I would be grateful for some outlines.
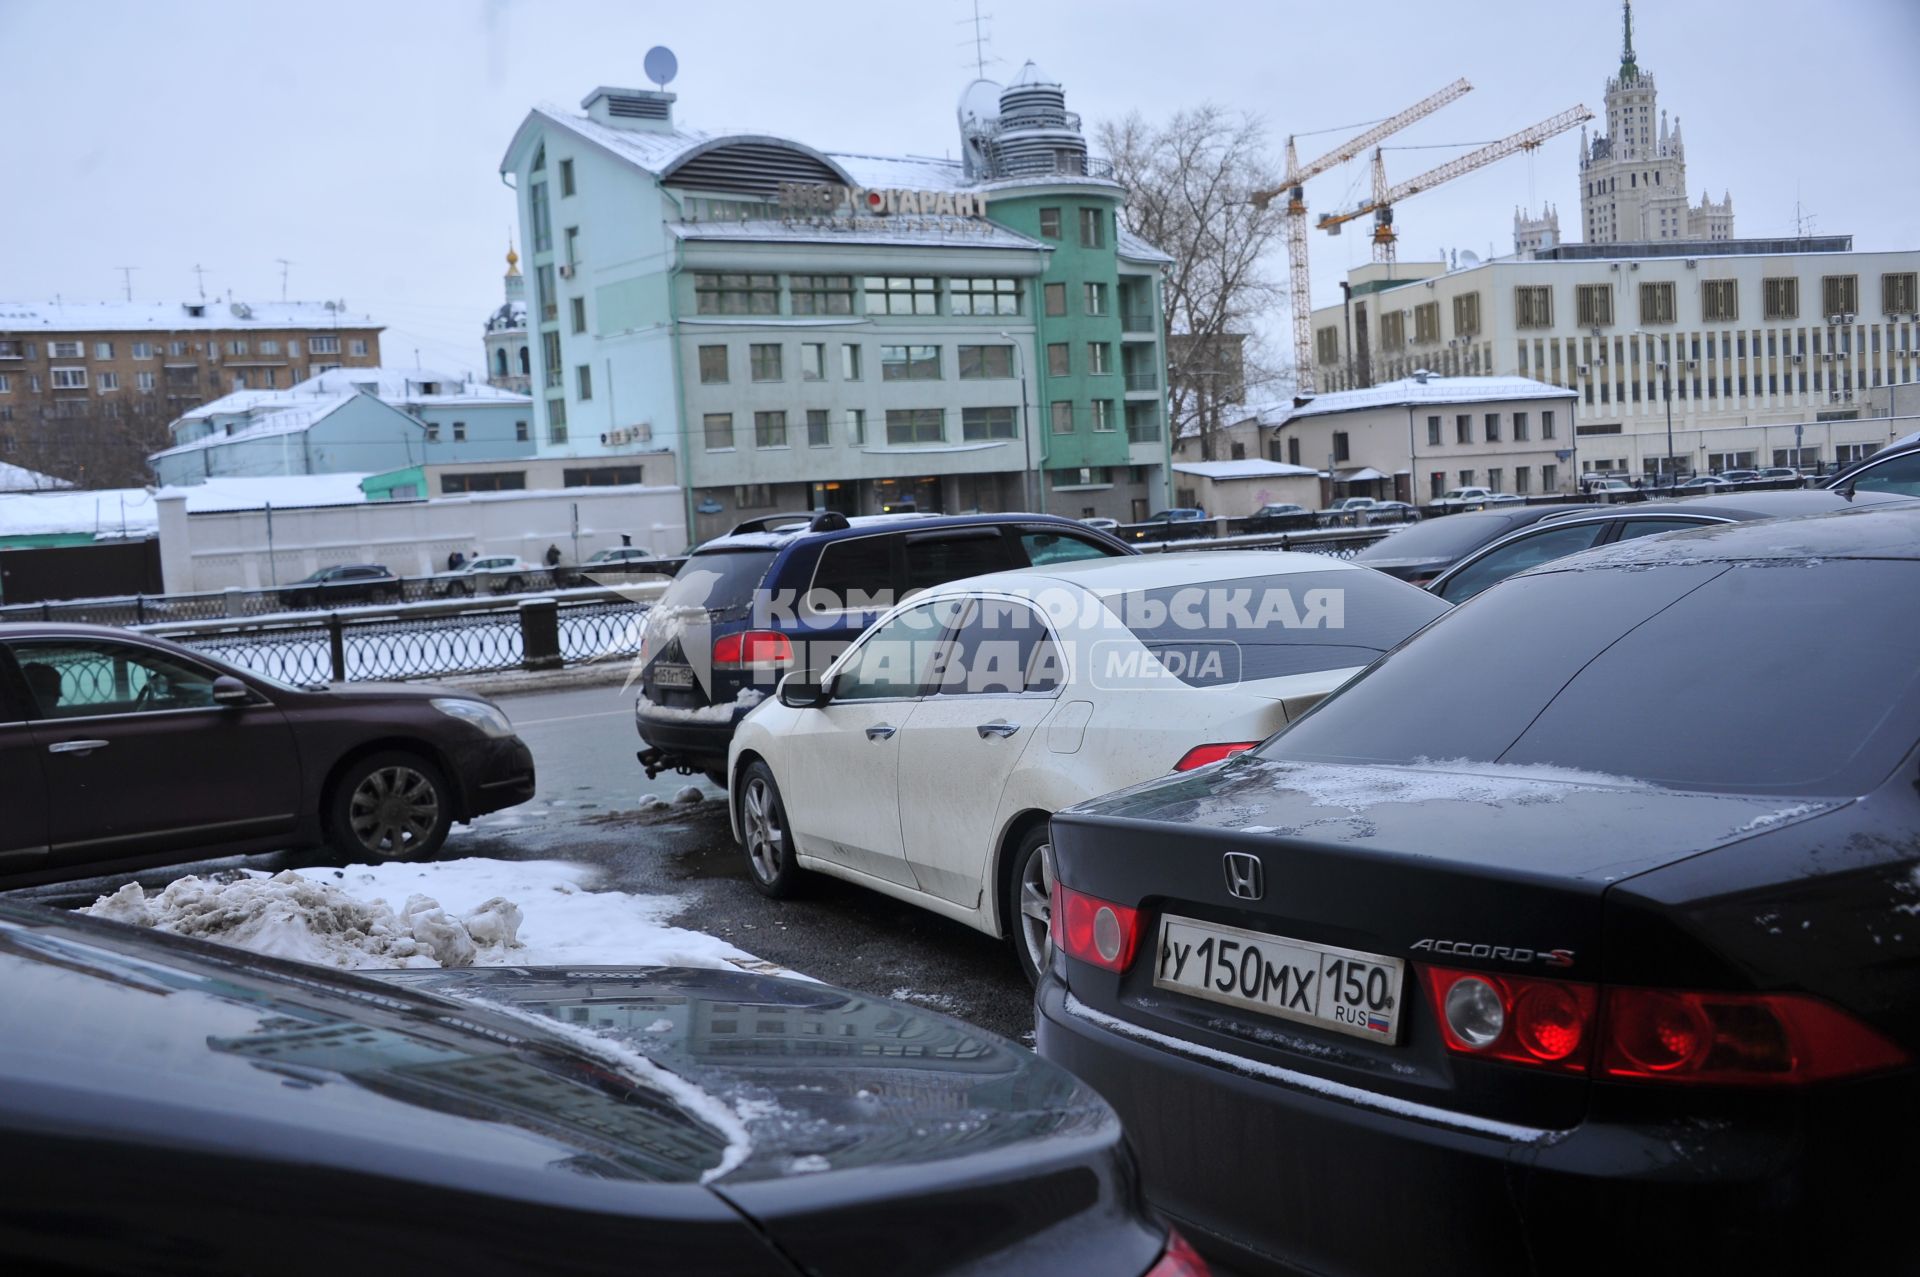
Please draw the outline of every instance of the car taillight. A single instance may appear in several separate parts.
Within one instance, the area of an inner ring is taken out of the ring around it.
[[[1217,743],[1198,746],[1191,749],[1178,760],[1172,769],[1176,772],[1191,770],[1217,762],[1234,754],[1255,748],[1261,741],[1234,743]]]
[[[1816,999],[1796,994],[1735,994],[1619,988],[1606,991],[1606,1034],[1598,1071],[1607,1077],[1707,1084],[1767,1085],[1808,1083],[1878,1071],[1910,1062],[1908,1053],[1840,1009]]]
[[[1070,957],[1116,972],[1124,972],[1133,960],[1138,944],[1140,924],[1138,910],[1078,892],[1056,881],[1051,912],[1051,930],[1054,943]]]
[[[1568,1072],[1587,1072],[1621,1080],[1730,1085],[1804,1084],[1878,1071],[1910,1063],[1910,1054],[1837,1007],[1804,995],[1725,993],[1598,986],[1428,967],[1420,970],[1449,1051]]]
[[[792,664],[794,658],[792,644],[786,635],[773,631],[751,630],[722,636],[714,642],[712,659],[713,667],[734,669],[747,667],[778,668]]]
[[[1570,1072],[1587,1071],[1598,995],[1593,985],[1427,967],[1420,970],[1449,1049],[1459,1053]]]
[[[1206,1262],[1178,1231],[1170,1229],[1166,1249],[1144,1277],[1211,1277],[1211,1271]]]

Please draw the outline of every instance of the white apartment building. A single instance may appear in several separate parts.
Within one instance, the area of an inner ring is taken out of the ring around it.
[[[1317,384],[1334,389],[1368,386],[1426,369],[1447,376],[1527,376],[1571,391],[1580,470],[1658,473],[1668,452],[1668,413],[1671,409],[1673,466],[1680,471],[1843,462],[1871,452],[1902,431],[1868,402],[1873,391],[1888,387],[1895,420],[1920,408],[1920,388],[1910,408],[1901,400],[1920,376],[1920,251],[1853,252],[1849,236],[1795,239],[1558,246],[1525,259],[1501,259],[1448,271],[1442,263],[1371,264],[1350,272],[1351,301],[1314,311]]]

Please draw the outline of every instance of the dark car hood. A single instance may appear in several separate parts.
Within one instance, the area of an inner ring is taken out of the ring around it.
[[[1458,555],[1382,558],[1354,560],[1355,564],[1380,571],[1403,579],[1422,570],[1438,570],[1453,563]]]
[[[305,689],[311,694],[337,699],[360,700],[399,700],[422,701],[445,697],[473,700],[485,698],[464,690],[431,683],[357,681],[353,682],[332,682]]]
[[[1679,791],[1644,782],[1543,767],[1471,764],[1394,767],[1271,760],[1249,755],[1195,771],[1161,778],[1069,808],[1063,815],[1132,821],[1161,821],[1216,831],[1225,839],[1296,840],[1510,874],[1582,880],[1598,888],[1728,843],[1835,810],[1845,801]]]

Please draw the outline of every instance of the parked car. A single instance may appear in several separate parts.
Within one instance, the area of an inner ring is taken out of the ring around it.
[[[1142,522],[1123,526],[1117,534],[1128,540],[1138,542],[1162,542],[1211,536],[1215,527],[1202,508],[1171,508],[1156,512]]]
[[[1522,503],[1523,498],[1484,487],[1464,486],[1449,490],[1431,503],[1435,508],[1458,511],[1482,510],[1498,504]]]
[[[1360,526],[1407,524],[1420,521],[1422,516],[1417,507],[1407,502],[1375,500],[1368,506],[1358,510],[1355,522]],[[1515,502],[1521,499],[1512,497]]]
[[[276,592],[276,599],[282,607],[297,609],[338,606],[360,603],[383,603],[399,601],[402,591],[401,582],[383,565],[349,564],[323,568]]]
[[[1289,503],[1267,503],[1241,520],[1240,531],[1248,533],[1269,533],[1312,529],[1319,525],[1316,515],[1301,505]]]
[[[1881,492],[1920,497],[1920,445],[1910,445],[1903,448],[1879,452],[1858,465],[1841,472],[1823,485],[1830,490],[1852,492]]]
[[[739,718],[773,691],[780,676],[794,668],[824,668],[904,594],[970,575],[1075,558],[1137,554],[1123,541],[1063,517],[1031,514],[846,516],[808,513],[755,518],[697,548],[647,615],[641,641],[637,728],[645,746],[638,758],[650,777],[671,770],[703,774],[724,787],[728,746]]]
[[[543,570],[514,555],[491,555],[474,558],[454,572],[443,577],[445,594],[471,596],[483,589],[493,593],[516,593],[526,589],[530,580]]]
[[[1785,466],[1762,468],[1759,473],[1759,477],[1764,480],[1784,480],[1798,482],[1803,481],[1806,476],[1797,468]]]
[[[924,1273],[1067,1271],[1205,1277],[1205,1264],[1140,1202],[1136,1171],[1115,1115],[1091,1090],[1020,1046],[932,1011],[810,982],[722,971],[604,967],[345,972],[15,902],[0,904],[0,1002],[14,1031],[0,1045],[0,1133],[32,1170],[9,1189],[1,1252],[13,1272],[318,1273],[362,1269],[371,1253],[402,1269],[481,1273],[722,1273],[753,1277],[863,1274],[877,1271]]]
[[[1722,523],[1838,512],[1859,506],[1907,500],[1895,495],[1863,494],[1858,500],[1848,495],[1805,490],[1766,490],[1660,500],[1619,507],[1582,507],[1573,515],[1559,517],[1512,533],[1467,556],[1428,584],[1432,592],[1455,606],[1507,578],[1542,563],[1597,546]]]
[[[1062,807],[1170,771],[1186,770],[1262,740],[1445,609],[1424,592],[1323,555],[1251,550],[1066,562],[979,577],[932,589],[881,619],[837,663],[783,681],[778,699],[749,715],[734,734],[728,769],[734,826],[755,885],[776,899],[794,893],[810,870],[844,877],[1007,939],[1031,979],[1045,950],[1051,881],[1044,867],[1047,816]]]
[[[1351,496],[1338,499],[1316,514],[1316,521],[1321,526],[1357,526],[1362,512],[1378,504],[1376,498],[1361,496]]]
[[[603,566],[617,566],[657,561],[658,557],[650,548],[639,546],[620,546],[604,548],[595,552],[584,561],[582,567],[589,570]]]
[[[1644,491],[1623,479],[1609,478],[1595,480],[1583,481],[1583,490],[1595,501],[1606,503],[1640,500],[1645,496]]]
[[[1742,468],[1725,470],[1718,472],[1718,477],[1730,483],[1742,483],[1754,481],[1761,479],[1761,473],[1758,469]]]
[[[1082,517],[1079,522],[1102,532],[1113,533],[1120,527],[1119,521],[1111,518],[1097,517]]]
[[[1711,475],[1695,475],[1673,486],[1679,491],[1717,490],[1732,487],[1734,481],[1721,476]]]
[[[502,710],[472,693],[423,685],[349,683],[298,689],[156,637],[101,626],[26,622],[0,625],[0,777],[6,777],[5,818],[0,820],[0,877],[36,881],[220,855],[329,844],[342,857],[422,857],[438,849],[452,824],[529,800],[534,792],[534,762]]]
[[[637,575],[645,575],[650,569],[669,576],[681,560],[663,560],[649,548],[637,546],[618,546],[598,550],[577,566],[557,565],[552,570],[555,583],[563,587],[581,585],[593,573],[605,573],[614,581],[628,580]]]
[[[1920,505],[1887,505],[1790,521],[1736,524],[1600,549],[1532,569],[1436,622],[1259,749],[1062,812],[1050,826],[1059,927],[1038,997],[1037,1048],[1114,1102],[1141,1158],[1148,1195],[1196,1242],[1302,1272],[1875,1272],[1909,1267],[1920,1162],[1885,1157],[1888,1123],[1911,1112],[1920,1078],[1920,932],[1907,918],[1920,896],[1920,665]]]
[[[1552,517],[1589,512],[1593,507],[1583,504],[1511,505],[1424,521],[1364,547],[1348,561],[1422,586],[1466,556],[1516,530]]]

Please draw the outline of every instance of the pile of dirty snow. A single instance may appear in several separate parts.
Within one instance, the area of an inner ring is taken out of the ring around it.
[[[691,966],[790,974],[716,937],[667,924],[687,903],[676,897],[593,890],[598,871],[568,862],[470,858],[441,862],[393,862],[289,871],[270,876],[256,872],[226,883],[185,876],[152,895],[131,883],[82,912],[317,964],[348,968],[496,965]]]

